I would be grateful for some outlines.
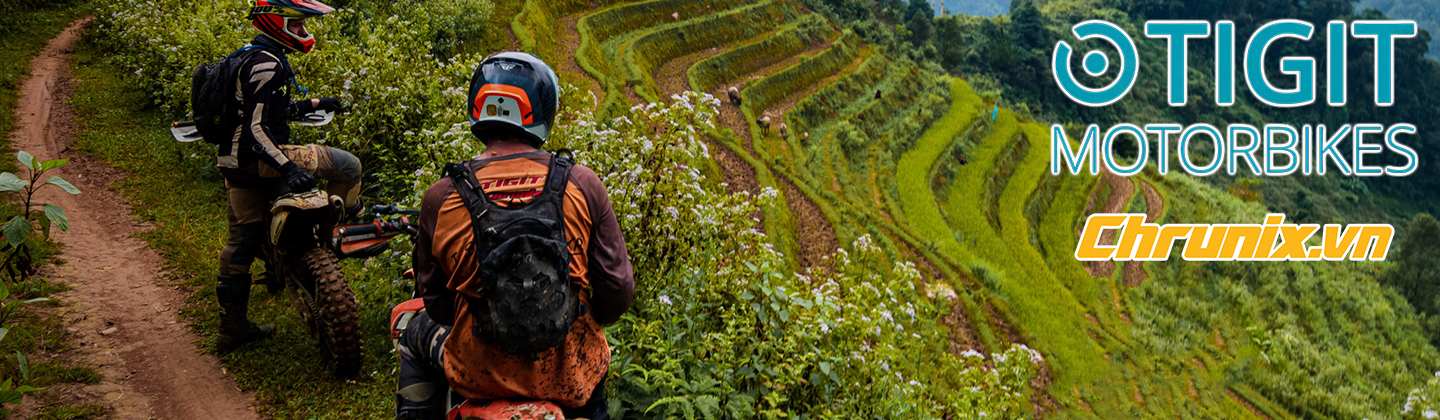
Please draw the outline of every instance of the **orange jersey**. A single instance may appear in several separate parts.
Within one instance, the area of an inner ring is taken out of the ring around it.
[[[571,257],[569,269],[571,281],[583,292],[577,296],[591,311],[576,320],[565,343],[535,355],[512,355],[473,333],[467,298],[480,298],[476,291],[484,280],[478,276],[479,258],[476,254],[471,216],[449,177],[431,185],[422,202],[413,268],[424,291],[427,312],[439,323],[454,326],[444,346],[444,367],[451,386],[468,399],[529,398],[550,401],[569,407],[582,406],[609,369],[610,353],[601,325],[616,321],[631,303],[634,281],[625,243],[603,185],[592,170],[577,164],[570,171],[563,202],[566,236]],[[537,152],[469,162],[486,196],[498,205],[529,202],[543,190],[550,163],[549,153]]]

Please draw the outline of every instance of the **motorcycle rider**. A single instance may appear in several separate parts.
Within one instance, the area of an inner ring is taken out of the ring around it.
[[[593,170],[577,164],[570,168],[564,186],[562,203],[570,282],[582,307],[561,344],[539,353],[522,355],[508,353],[498,344],[471,332],[477,321],[470,302],[477,302],[480,260],[475,250],[472,217],[452,178],[444,178],[432,185],[423,197],[412,265],[424,298],[425,312],[412,319],[398,339],[401,355],[396,418],[423,419],[429,406],[445,401],[444,383],[469,400],[522,399],[549,401],[562,407],[566,418],[608,419],[603,380],[610,364],[610,353],[601,325],[616,322],[632,302],[634,279],[624,240],[603,184]],[[540,149],[553,126],[559,102],[558,80],[549,66],[535,56],[519,52],[503,52],[484,59],[471,81],[469,107],[472,133],[487,146],[483,154],[463,166],[472,171],[484,198],[502,207],[544,199],[552,155]],[[516,113],[490,107],[492,102],[519,101]]]
[[[287,192],[303,192],[316,188],[318,178],[328,180],[327,192],[342,197],[346,205],[358,209],[361,173],[360,161],[347,151],[316,145],[290,145],[288,122],[297,117],[317,111],[344,112],[339,99],[325,98],[291,101],[290,85],[298,89],[287,55],[292,52],[306,54],[314,47],[315,39],[305,28],[306,19],[334,11],[331,7],[314,0],[254,0],[247,17],[260,32],[246,48],[255,49],[238,71],[236,98],[243,113],[242,122],[229,143],[218,146],[217,163],[226,181],[228,200],[229,239],[221,252],[216,294],[221,311],[217,349],[227,352],[249,342],[269,337],[275,331],[272,325],[258,326],[248,320],[247,311],[251,282],[250,265],[261,252],[267,233],[266,218],[270,201]]]

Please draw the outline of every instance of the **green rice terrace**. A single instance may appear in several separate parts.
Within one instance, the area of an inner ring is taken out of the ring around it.
[[[797,1],[653,1],[609,4],[527,2],[512,26],[519,35],[575,25],[580,45],[521,36],[522,49],[551,52],[550,59],[576,58],[584,74],[566,74],[579,85],[595,85],[604,110],[660,101],[686,90],[710,93],[723,101],[715,130],[705,133],[718,174],[732,192],[771,190],[779,198],[763,206],[763,232],[794,270],[821,269],[824,256],[867,235],[894,261],[912,261],[920,267],[922,284],[955,290],[944,321],[949,352],[993,352],[1022,343],[1045,357],[1025,392],[1036,416],[1060,418],[1316,418],[1389,417],[1397,413],[1379,402],[1399,403],[1440,360],[1429,345],[1408,349],[1397,342],[1424,342],[1413,315],[1399,315],[1373,282],[1356,282],[1373,267],[1299,263],[1258,269],[1231,263],[1180,266],[1174,262],[1079,263],[1071,255],[1081,221],[1090,213],[1129,211],[1149,214],[1150,220],[1258,220],[1265,209],[1180,175],[1129,177],[1049,176],[1049,125],[1002,108],[991,118],[998,97],[979,95],[968,82],[873,46]],[[732,86],[741,93],[738,106],[725,95]],[[1401,319],[1380,321],[1379,312]]]
[[[606,180],[637,266],[636,308],[607,332],[615,356],[608,382],[612,413],[621,418],[718,418],[1389,419],[1416,416],[1406,401],[1437,393],[1440,324],[1387,283],[1397,262],[1077,262],[1072,253],[1086,216],[1104,212],[1146,213],[1151,223],[1254,223],[1266,214],[1307,206],[1292,191],[1309,191],[1313,220],[1369,222],[1364,214],[1380,214],[1401,229],[1428,204],[1383,204],[1423,199],[1325,178],[1259,186],[1237,178],[1203,179],[1148,170],[1134,177],[1049,175],[1051,126],[1173,111],[1147,109],[1138,99],[1105,118],[1055,101],[1049,76],[1024,79],[1026,66],[1044,66],[1050,46],[1080,20],[1102,17],[1138,26],[1140,6],[1095,0],[1019,1],[1002,17],[932,16],[922,0],[470,0],[458,6],[401,6],[373,0],[346,0],[335,15],[315,19],[320,46],[295,62],[303,84],[353,102],[357,111],[323,130],[297,130],[298,139],[353,149],[366,161],[368,198],[414,204],[445,162],[474,155],[481,146],[464,142],[463,85],[479,59],[495,50],[531,51],[553,65],[569,88],[555,147],[569,147]],[[156,0],[183,28],[118,6],[100,5],[78,53],[78,115],[137,134],[81,133],[80,150],[124,165],[131,158],[205,171],[204,150],[165,141],[166,132],[122,124],[121,119],[161,123],[183,111],[191,65],[227,53],[247,37],[240,6]],[[264,414],[280,418],[389,417],[394,360],[383,327],[389,306],[408,297],[408,286],[394,276],[409,260],[398,255],[348,267],[362,307],[370,376],[347,383],[327,378],[303,359],[260,358],[279,350],[258,345],[222,359],[243,389],[254,391]],[[161,230],[152,238],[191,288],[197,332],[214,335],[205,280],[211,251],[223,240],[223,216],[210,206],[201,233]],[[283,299],[263,299],[252,316],[281,324],[280,343],[307,339]],[[139,102],[127,115],[101,118],[108,101],[85,85]],[[103,141],[161,144],[164,152],[137,158]],[[428,19],[446,7],[473,8],[474,22]],[[141,202],[165,208],[143,191],[166,185],[154,180],[126,187]],[[1246,107],[1224,118],[1272,118]],[[311,379],[319,385],[269,378],[275,372]],[[1143,86],[1133,96],[1158,95],[1163,86]],[[224,203],[207,189],[192,200]],[[1146,57],[1163,55],[1161,47],[1143,43]]]

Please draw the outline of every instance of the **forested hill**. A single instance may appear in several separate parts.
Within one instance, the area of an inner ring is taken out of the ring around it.
[[[1430,0],[1363,0],[1358,3],[1358,8],[1375,8],[1391,18],[1415,20],[1421,28],[1426,30],[1433,34],[1440,30],[1440,1]],[[1440,57],[1440,46],[1432,42],[1429,55],[1431,58]]]
[[[944,4],[944,8],[947,14],[961,14],[990,17],[1009,13],[1010,0],[943,0]]]

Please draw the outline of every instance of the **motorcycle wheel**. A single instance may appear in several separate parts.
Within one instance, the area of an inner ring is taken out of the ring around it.
[[[354,377],[359,371],[363,362],[363,340],[358,320],[358,304],[348,283],[338,265],[338,258],[329,250],[317,247],[306,252],[302,259],[314,283],[314,299],[309,306],[316,316],[311,317],[312,331],[316,337],[323,357],[334,374],[341,377]]]

